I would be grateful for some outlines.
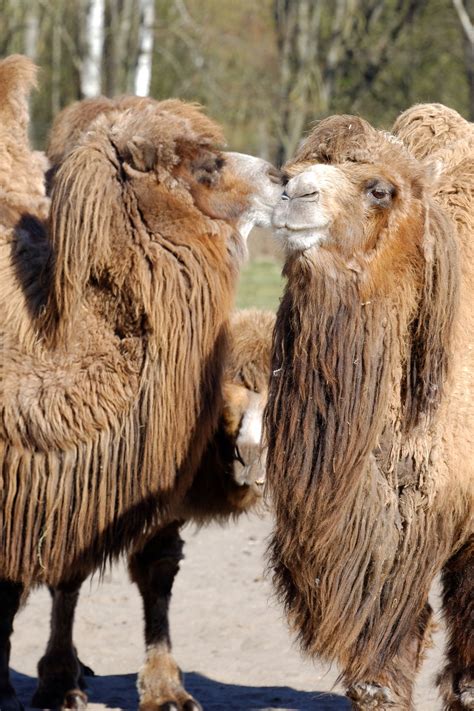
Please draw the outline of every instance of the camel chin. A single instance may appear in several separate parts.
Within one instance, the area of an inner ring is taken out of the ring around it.
[[[295,230],[287,228],[279,228],[275,230],[275,235],[282,243],[287,253],[294,252],[304,252],[312,248],[321,245],[325,241],[327,236],[324,231],[316,227],[312,229],[308,228],[304,230]]]

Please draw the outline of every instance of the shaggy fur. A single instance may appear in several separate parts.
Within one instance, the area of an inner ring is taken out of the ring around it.
[[[317,162],[337,165],[353,182],[372,175],[389,180],[396,188],[391,213],[361,214],[358,205],[345,204],[334,224],[337,232],[331,245],[288,256],[285,268],[288,283],[277,319],[267,420],[269,488],[275,504],[276,520],[270,551],[276,587],[305,651],[338,662],[356,708],[411,709],[411,689],[429,631],[430,610],[426,600],[433,578],[464,545],[472,532],[472,376],[474,365],[468,344],[472,336],[472,317],[465,312],[472,299],[474,257],[467,233],[472,232],[473,163],[452,158],[453,169],[443,174],[445,189],[456,184],[460,197],[445,200],[424,168],[395,137],[378,132],[358,117],[340,116],[321,121],[286,169],[290,178]],[[351,252],[352,227],[357,231],[359,218],[366,241]],[[335,195],[338,206],[345,198]]]
[[[55,178],[48,234],[37,224],[4,234],[0,259],[4,362],[4,387],[2,400],[3,544],[0,559],[4,576],[28,585],[37,580],[53,584],[104,562],[106,556],[117,553],[151,520],[161,515],[190,484],[189,474],[200,459],[204,445],[216,424],[226,328],[242,246],[234,224],[247,199],[248,187],[223,169],[220,152],[214,146],[222,140],[221,131],[192,105],[179,114],[147,105],[142,112],[113,113],[101,117],[63,163]],[[212,165],[211,182],[202,182],[202,172]],[[213,201],[213,217],[209,217],[204,206]],[[29,175],[27,164],[16,169]]]
[[[47,202],[37,179],[41,165],[29,149],[22,119],[27,116],[26,98],[35,70],[27,59],[0,64],[0,77],[10,72],[0,106],[10,120],[10,92],[21,98],[16,147],[5,137],[5,177],[18,174],[24,183],[10,180],[0,231],[0,337],[2,352],[2,389],[0,427],[0,531],[0,598],[4,615],[0,619],[0,707],[5,711],[18,711],[19,704],[8,678],[9,639],[21,592],[40,582],[51,585],[64,606],[47,651],[39,667],[40,681],[35,704],[80,707],[86,698],[77,687],[79,671],[76,653],[60,636],[66,619],[72,625],[77,589],[87,574],[120,553],[145,544],[153,533],[169,524],[186,505],[185,499],[209,441],[216,430],[222,405],[223,365],[228,347],[228,321],[238,269],[246,248],[236,225],[254,210],[253,198],[263,197],[259,220],[281,190],[265,163],[249,157],[225,158],[220,150],[221,130],[194,105],[129,99],[129,105],[101,113],[74,139],[55,168],[48,221],[42,220]],[[52,667],[47,657],[59,642],[63,645]],[[246,177],[249,162],[259,178],[251,183]]]
[[[189,711],[197,704],[184,689],[178,668],[171,652],[168,612],[174,578],[179,569],[183,543],[179,535],[182,522],[192,521],[200,525],[209,521],[225,521],[230,516],[236,516],[256,505],[261,499],[262,490],[254,480],[241,486],[237,483],[233,467],[241,466],[236,460],[241,422],[256,393],[266,400],[270,363],[271,340],[275,318],[273,313],[251,310],[236,312],[231,319],[230,346],[224,373],[223,404],[218,428],[207,448],[184,502],[168,515],[177,520],[155,532],[128,558],[131,578],[138,585],[143,602],[145,622],[146,661],[139,674],[140,705],[142,709],[161,708],[161,704],[174,702]],[[57,705],[73,689],[83,703],[87,698],[78,689],[81,684],[81,667],[72,643],[72,629],[79,588],[62,587],[54,591],[50,641],[45,655],[39,663],[39,684],[33,704],[41,708]],[[253,475],[262,468],[259,462],[260,449],[256,444],[253,451],[245,450],[249,465],[254,460]]]

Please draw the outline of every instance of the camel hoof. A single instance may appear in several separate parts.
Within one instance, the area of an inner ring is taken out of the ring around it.
[[[352,685],[347,691],[347,697],[351,699],[354,708],[363,711],[374,709],[384,709],[394,707],[393,699],[390,690],[377,684],[363,682]]]
[[[87,707],[87,695],[77,688],[67,692],[63,695],[54,690],[43,688],[38,688],[35,693],[31,702],[31,706],[35,708],[48,709],[75,709],[78,711],[84,711]],[[1,711],[3,711],[3,707],[0,706]]]
[[[183,711],[203,711],[202,705],[193,699],[190,699],[184,703],[183,707]]]
[[[84,692],[78,689],[74,689],[74,690],[67,692],[65,696],[64,701],[62,708],[69,709],[75,709],[78,711],[84,711],[87,707],[88,698]]]

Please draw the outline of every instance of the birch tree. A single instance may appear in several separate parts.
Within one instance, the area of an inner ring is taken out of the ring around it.
[[[139,36],[139,52],[135,80],[135,93],[139,96],[148,96],[150,91],[153,55],[154,31],[155,4],[154,0],[140,0],[140,12],[141,18]]]
[[[81,73],[81,89],[84,97],[93,97],[99,95],[101,91],[101,71],[102,55],[104,40],[104,0],[92,0],[85,6],[85,19],[84,23],[85,37],[85,52],[82,60]]]

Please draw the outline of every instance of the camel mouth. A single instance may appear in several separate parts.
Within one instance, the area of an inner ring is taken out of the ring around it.
[[[251,463],[244,466],[240,466],[234,462],[234,467],[233,478],[236,484],[240,487],[256,487],[258,491],[264,487],[266,479],[265,475],[261,470],[261,467],[257,459]],[[257,478],[255,469],[260,469],[257,473]]]

